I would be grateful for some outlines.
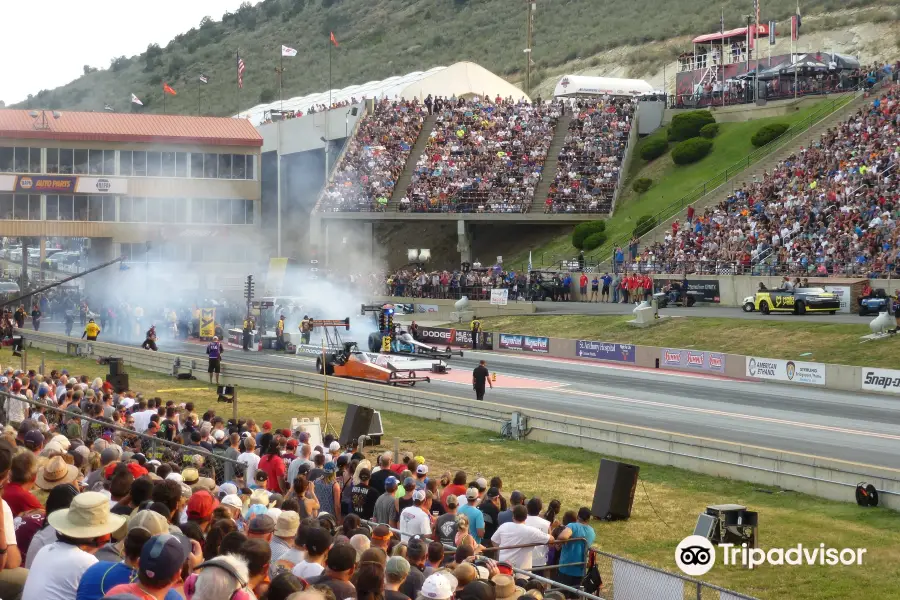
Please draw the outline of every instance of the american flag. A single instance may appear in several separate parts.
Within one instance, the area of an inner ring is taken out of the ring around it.
[[[245,64],[238,52],[237,57],[237,69],[238,87],[241,88],[243,87],[243,74],[245,70]]]

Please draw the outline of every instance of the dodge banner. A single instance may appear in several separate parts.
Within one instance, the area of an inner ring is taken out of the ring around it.
[[[719,280],[699,280],[687,279],[688,292],[697,292],[702,295],[696,298],[698,302],[711,303],[719,304],[720,300]],[[681,284],[683,280],[679,279],[654,279],[654,293],[662,292],[665,287],[673,282]]]
[[[591,341],[583,340],[576,340],[576,356],[583,358],[588,358],[598,360],[616,362],[635,363],[635,345]]]
[[[500,333],[498,339],[497,349],[503,350],[522,351],[541,353],[549,353],[550,340],[546,337],[539,337]]]
[[[420,327],[418,333],[419,341],[430,344],[468,348],[472,348],[472,334],[470,330],[464,329],[454,329],[430,327]],[[493,332],[481,332],[478,347],[480,349],[493,349]]]
[[[128,180],[124,178],[93,177],[69,175],[2,175],[0,179],[0,192],[67,194],[118,194],[123,195],[128,193]]]
[[[710,371],[722,373],[725,371],[725,355],[718,353],[680,349],[663,348],[661,351],[661,367],[668,367],[694,369],[704,371]]]
[[[819,385],[826,385],[825,365],[818,363],[814,363],[756,357],[746,357],[746,376],[760,379]]]

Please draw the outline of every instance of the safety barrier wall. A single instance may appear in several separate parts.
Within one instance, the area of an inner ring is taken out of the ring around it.
[[[838,501],[853,501],[855,485],[862,480],[872,484],[881,492],[881,505],[900,511],[900,470],[863,467],[859,465],[690,436],[531,409],[515,409],[527,418],[526,439],[577,448],[625,459],[677,467],[704,474],[731,478],[805,493]],[[505,405],[449,396],[425,391],[328,377],[328,398],[338,402],[360,404],[376,409],[499,432],[503,424],[511,419],[512,408]],[[202,378],[206,360],[98,342],[73,342],[61,335],[28,332],[24,335],[26,348],[43,349],[71,354],[122,357],[127,365],[154,372],[171,373],[177,358],[182,369],[195,369]],[[324,377],[316,374],[230,363],[226,360],[223,365],[223,384],[290,393],[316,398],[324,398]],[[726,363],[734,355],[726,355]]]
[[[415,312],[415,318],[437,321],[449,321],[451,313],[458,311],[455,307],[456,299],[441,299],[379,296],[374,299],[372,303],[413,304]],[[479,301],[470,300],[466,310],[471,311],[479,317],[532,314],[537,310],[532,302],[516,302],[511,296],[506,306],[493,305],[488,301]]]

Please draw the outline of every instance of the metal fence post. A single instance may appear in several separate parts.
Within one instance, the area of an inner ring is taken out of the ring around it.
[[[238,386],[233,386],[234,393],[232,403],[232,417],[235,423],[239,422],[238,421]]]

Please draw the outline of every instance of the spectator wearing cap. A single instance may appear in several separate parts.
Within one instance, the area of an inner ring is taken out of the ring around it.
[[[298,512],[291,510],[286,510],[281,512],[275,521],[275,526],[270,543],[271,556],[269,576],[272,579],[277,573],[278,562],[284,555],[294,548],[294,543],[300,524],[300,518]]]
[[[524,588],[516,585],[515,579],[511,576],[502,574],[497,574],[490,580],[494,584],[495,596],[495,600],[515,600],[525,594]]]
[[[489,540],[498,527],[498,521],[501,503],[499,489],[495,487],[490,487],[479,507],[484,517],[484,539]]]
[[[458,509],[458,514],[465,515],[468,521],[469,529],[468,533],[470,534],[477,544],[481,544],[485,534],[485,522],[484,515],[477,507],[479,492],[476,487],[471,487],[466,490],[466,504],[462,506]]]
[[[247,533],[249,538],[253,539],[257,538],[262,539],[268,543],[272,540],[275,529],[275,521],[267,514],[259,514],[251,518],[248,525],[248,529]]]
[[[340,522],[341,518],[340,503],[340,497],[341,489],[336,479],[337,465],[333,462],[329,462],[324,464],[322,477],[314,481],[314,489],[315,495],[320,504],[320,511],[334,516],[336,522]]]
[[[499,547],[550,543],[554,540],[553,536],[528,525],[525,522],[528,516],[527,508],[523,505],[519,504],[513,507],[513,521],[505,523],[499,526],[490,539],[494,545]],[[532,547],[499,549],[499,560],[508,563],[517,568],[529,571],[532,567]]]
[[[298,533],[298,540],[303,533],[303,546],[306,552],[306,558],[298,563],[292,568],[292,573],[296,576],[307,581],[322,574],[324,570],[325,560],[333,541],[332,535],[326,530],[316,526],[308,527],[304,526]]]
[[[394,556],[388,559],[385,568],[385,581],[384,600],[411,600],[407,595],[400,590],[408,575],[411,569],[409,563],[406,558],[399,556]]]
[[[328,447],[329,454],[332,456],[332,461],[337,461],[340,456],[341,456],[342,450],[340,443],[337,441],[331,441]]]
[[[331,548],[325,561],[325,569],[322,574],[307,580],[310,585],[323,585],[331,589],[334,593],[335,597],[344,600],[357,597],[356,590],[350,581],[356,567],[356,551],[348,544],[337,544]]]
[[[81,578],[85,571],[99,561],[92,555],[110,538],[111,534],[125,524],[125,517],[111,514],[109,502],[105,495],[97,492],[84,492],[74,498],[69,508],[56,511],[47,518],[57,532],[57,541],[41,548],[34,560],[22,593],[22,600],[70,600],[75,597]]]
[[[164,534],[151,537],[141,550],[138,567],[138,581],[131,583],[124,583],[116,586],[109,591],[108,596],[114,596],[120,594],[132,594],[144,600],[167,598],[169,593],[180,580],[182,568],[189,555],[182,541],[170,534]]]
[[[379,524],[374,527],[371,536],[371,547],[379,549],[389,555],[392,538],[392,533],[390,527],[385,524]]]
[[[513,520],[512,509],[517,505],[525,505],[525,495],[521,492],[515,489],[510,496],[508,508],[500,512],[498,516],[498,526]]]
[[[247,562],[248,575],[249,577],[247,588],[257,597],[261,596],[266,590],[267,586],[267,581],[271,559],[271,552],[269,544],[264,539],[252,538],[246,540],[241,546],[237,553],[242,558]]]
[[[558,536],[556,540],[563,541],[572,538],[583,538],[585,541],[567,543],[562,546],[559,562],[560,564],[579,563],[585,563],[587,553],[595,540],[595,532],[589,524],[591,513],[589,507],[581,507],[577,514],[577,522],[569,523]],[[579,564],[574,566],[565,566],[559,567],[557,576],[558,582],[577,588],[585,575],[585,564]]]
[[[378,523],[383,523],[396,528],[398,524],[399,514],[399,510],[398,499],[394,496],[399,483],[398,479],[391,474],[391,475],[384,479],[384,485],[385,491],[377,499],[373,509],[372,520]],[[388,470],[384,469],[385,472],[392,473]]]
[[[431,575],[425,579],[421,588],[421,593],[417,596],[417,600],[450,600],[455,592],[457,581],[451,572],[447,571],[442,571]]]
[[[284,447],[285,449],[281,457],[284,463],[286,474],[290,465],[296,458],[296,454],[298,446],[298,443],[296,439],[292,438],[287,435],[283,441]]]
[[[359,481],[352,486],[351,491],[351,511],[363,520],[371,520],[373,516],[375,505],[379,497],[378,492],[373,488],[369,484],[371,477],[371,471],[367,468],[361,468],[358,473],[358,477]]]
[[[427,465],[423,464],[419,464],[416,468],[416,472],[415,483],[416,489],[425,489],[428,481],[427,475],[429,471]]]
[[[226,509],[231,519],[232,519],[239,530],[243,529],[242,517],[243,503],[240,497],[236,494],[226,494],[220,501],[220,507]]]
[[[457,525],[456,521],[457,515],[457,510],[459,501],[456,495],[451,494],[446,497],[445,504],[446,512],[438,517],[435,525],[434,540],[449,546],[454,546],[457,529]]]
[[[134,582],[138,577],[138,565],[142,549],[153,537],[168,533],[168,527],[164,517],[150,510],[143,510],[135,513],[128,521],[126,538],[116,544],[109,544],[94,555],[100,561],[88,569],[81,578],[78,588],[76,600],[98,600],[111,591],[114,586]],[[165,596],[165,600],[179,600],[180,597],[175,590],[169,590]],[[111,545],[120,548],[120,553],[113,553],[106,551]]]
[[[190,600],[217,600],[236,599],[240,596],[235,593],[246,587],[249,579],[247,564],[243,558],[232,554],[226,554],[211,559],[201,564],[199,573],[193,574],[186,580],[184,588],[186,597]]]
[[[210,528],[212,513],[219,504],[219,502],[208,490],[201,490],[192,494],[187,504],[187,515],[188,521],[196,522],[200,527],[201,531],[206,532]]]
[[[36,455],[39,455],[44,446],[44,437],[39,429],[32,429],[23,435],[23,441],[22,445]]]
[[[408,541],[411,535],[417,535],[430,536],[432,532],[430,515],[422,509],[426,499],[426,492],[423,490],[415,490],[412,494],[413,505],[406,508],[400,513],[399,522],[399,529],[401,533],[401,540]],[[413,598],[414,594],[408,594]]]
[[[31,491],[35,486],[38,472],[36,456],[30,452],[20,452],[12,458],[9,482],[2,490],[2,498],[9,507],[14,517],[18,517],[24,513],[34,511],[42,511],[43,505]]]
[[[258,472],[265,472],[267,476],[265,489],[270,492],[282,494],[286,493],[288,489],[286,482],[286,470],[284,462],[280,454],[278,443],[274,440],[270,441],[265,455],[260,460],[258,464]]]

